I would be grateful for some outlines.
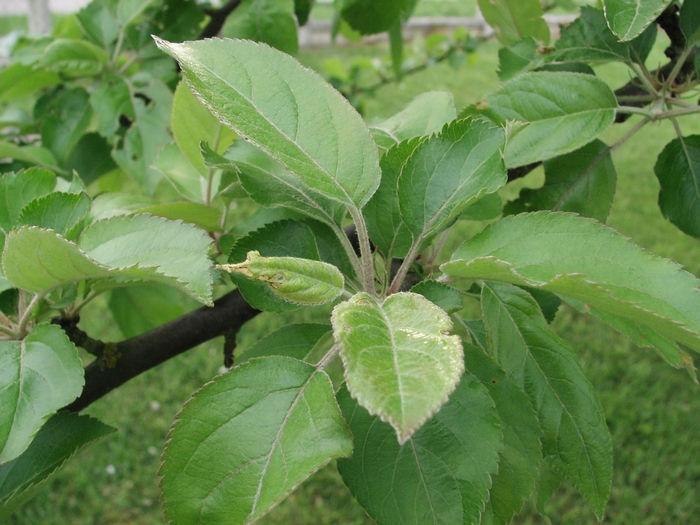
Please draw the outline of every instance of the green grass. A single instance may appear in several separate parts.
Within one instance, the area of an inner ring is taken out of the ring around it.
[[[615,463],[612,495],[604,523],[623,525],[695,524],[700,513],[700,428],[700,392],[684,372],[668,368],[651,350],[640,348],[599,321],[564,308],[553,325],[580,357],[585,371],[599,393],[613,435]],[[220,340],[211,342],[144,374],[89,408],[87,412],[119,428],[119,432],[91,446],[77,455],[44,490],[9,522],[26,525],[163,524],[159,506],[157,468],[171,419],[188,396],[217,373],[222,361]],[[661,124],[648,127],[614,154],[620,181],[609,223],[651,251],[678,260],[694,273],[700,275],[700,241],[687,237],[663,219],[656,205],[658,186],[652,170],[657,154],[673,135],[670,125]],[[477,54],[477,60],[457,72],[443,64],[381,91],[367,103],[367,118],[390,115],[405,105],[414,95],[430,88],[453,91],[458,108],[476,100],[499,83],[495,74],[496,45],[487,45]],[[264,525],[371,524],[331,466],[312,476],[298,491],[258,522]],[[554,523],[566,525],[595,523],[595,517],[585,501],[566,484],[547,506]],[[289,321],[293,315],[277,316],[264,313],[246,325],[240,337],[242,347],[251,344],[260,336]],[[331,55],[346,57],[361,52],[354,49],[305,52],[301,60],[310,65],[318,65]],[[117,336],[98,313],[85,321],[90,329]],[[616,85],[626,82],[627,73],[604,67],[599,73]],[[513,523],[537,524],[546,523],[527,507]],[[633,123],[612,128],[604,138],[610,142],[621,136]],[[686,133],[700,133],[700,123],[681,121]],[[525,183],[536,184],[541,175],[533,174]],[[322,312],[306,314],[324,320]],[[114,466],[114,475],[107,472],[108,465]]]

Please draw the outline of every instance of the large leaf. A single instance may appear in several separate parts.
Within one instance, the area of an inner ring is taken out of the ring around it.
[[[344,481],[358,501],[379,525],[420,525],[477,524],[487,499],[492,477],[498,468],[498,454],[503,448],[503,434],[493,401],[484,387],[471,374],[466,373],[446,404],[402,446],[397,443],[391,427],[370,414],[353,400],[347,389],[343,388],[338,395],[338,400],[354,437],[355,450],[351,459],[338,460],[338,467]]]
[[[649,254],[615,231],[592,220],[569,214],[538,212],[507,217],[489,226],[457,250],[450,261],[440,268],[451,277],[491,279],[548,290],[581,301],[590,306],[630,319],[700,351],[700,281],[676,264]]]
[[[659,206],[664,216],[685,233],[700,238],[700,162],[700,134],[686,137],[680,137],[668,143],[659,156],[654,169],[660,184]]]
[[[508,140],[505,156],[507,167],[514,167],[529,164],[576,150],[595,138],[613,123],[617,103],[614,94],[604,82],[594,76],[574,73],[556,72],[531,72],[522,74],[508,82],[477,105],[473,112],[483,114],[502,125],[509,121],[521,121],[529,124]]]
[[[603,0],[605,15],[609,26],[621,41],[628,41],[633,39],[637,36],[649,25],[655,20],[672,0]]]
[[[160,47],[177,58],[193,91],[208,105],[219,119],[281,163],[314,190],[331,199],[355,207],[362,207],[378,187],[380,177],[376,146],[364,122],[347,101],[318,75],[304,68],[291,57],[264,45],[247,41],[211,40],[177,44],[156,40]]]
[[[7,236],[3,256],[3,267],[7,278],[18,288],[37,293],[44,293],[63,284],[89,279],[113,279],[124,283],[135,280],[155,281],[177,287],[203,302],[210,304],[212,291],[211,263],[206,255],[211,241],[205,233],[189,225],[141,215],[133,217],[116,217],[97,222],[85,229],[76,245],[53,231],[34,227],[24,227],[13,231]]]
[[[422,296],[414,293],[396,293],[380,303],[362,291],[334,308],[332,318],[333,332],[343,360],[347,385],[354,398],[372,414],[391,424],[395,431],[400,444],[404,444],[445,402],[458,383],[464,369],[461,341],[457,335],[447,335],[452,328],[452,323],[447,314]]]
[[[39,431],[26,451],[19,457],[0,466],[0,519],[5,520],[18,508],[37,493],[43,487],[43,483],[49,478],[69,459],[80,449],[91,442],[115,431],[115,429],[89,416],[75,414],[63,411],[56,414],[49,419]]]
[[[549,42],[550,35],[548,25],[542,17],[543,13],[539,0],[479,0],[478,4],[482,14],[488,23],[495,28],[497,37],[503,45],[510,45],[526,37],[531,37],[545,44]]]
[[[285,326],[265,336],[244,352],[242,359],[246,361],[253,358],[277,355],[289,357],[304,361],[308,359],[322,336],[329,333],[331,328],[328,324],[308,323],[300,323]]]
[[[551,331],[536,302],[527,292],[509,283],[485,283],[482,289],[482,305],[490,354],[507,374],[529,397],[536,411],[544,434],[542,445],[545,456],[552,459],[555,466],[590,502],[598,517],[602,518],[606,502],[610,494],[612,479],[612,443],[602,408],[592,386],[585,376],[574,354],[558,336]]]
[[[513,214],[528,211],[550,210],[555,211],[570,211],[605,222],[608,216],[615,194],[617,177],[609,147],[600,140],[595,140],[579,150],[545,161],[545,184],[541,189],[522,189],[518,199],[505,205],[504,213]]]
[[[441,131],[444,126],[457,117],[452,94],[444,91],[429,91],[416,96],[402,111],[385,120],[373,123],[370,127],[374,139],[380,147],[386,150],[398,143],[411,138],[429,135]]]
[[[34,200],[27,204],[23,209],[17,221],[17,225],[24,225],[37,226],[51,229],[64,236],[68,236],[68,233],[86,217],[90,208],[91,200],[85,192],[75,193],[54,192]]]
[[[294,0],[243,0],[240,4],[227,19],[221,34],[226,37],[246,39],[265,43],[271,46],[291,55],[296,55],[299,49],[296,24],[294,17]]]
[[[330,380],[326,374],[312,366],[288,357],[266,357],[249,361],[214,380],[196,393],[177,416],[166,446],[161,469],[164,505],[167,519],[182,525],[205,523],[245,524],[253,521],[282,499],[307,477],[333,458],[349,456],[352,450],[352,439],[335,400]]]
[[[30,334],[22,341],[0,341],[0,465],[17,457],[25,451],[34,436],[49,416],[78,397],[84,384],[82,363],[78,356],[77,349],[57,325],[41,324],[34,328]]]
[[[499,418],[503,426],[504,440],[504,447],[500,454],[498,473],[492,477],[493,482],[491,487],[489,500],[481,522],[502,525],[510,523],[513,516],[522,506],[524,501],[532,491],[538,474],[542,456],[540,440],[542,433],[536,414],[532,407],[528,398],[483,351],[473,345],[465,344],[464,348],[467,367],[486,387],[495,403]]]

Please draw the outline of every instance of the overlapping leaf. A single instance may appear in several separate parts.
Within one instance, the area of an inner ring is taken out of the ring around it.
[[[40,324],[22,341],[0,341],[0,464],[15,459],[26,450],[34,436],[49,416],[78,397],[84,384],[82,363],[78,356],[76,347],[58,326],[46,324]]]
[[[443,405],[458,383],[464,369],[462,346],[458,336],[448,334],[453,324],[445,312],[420,295],[412,293],[399,293],[392,295],[381,304],[363,291],[335,308],[332,317],[333,332],[345,367],[345,377],[349,390],[362,406],[394,427],[399,443],[403,444]]]
[[[661,14],[671,0],[603,0],[605,14],[608,24],[613,32],[622,41],[628,41],[633,39],[637,36]]]
[[[294,17],[294,2],[289,0],[243,0],[240,4],[227,19],[222,31],[223,36],[233,38],[249,39],[258,42],[263,42],[271,46],[291,55],[296,55],[299,47],[296,24]]]
[[[330,326],[326,324],[312,323],[300,323],[285,326],[265,336],[244,352],[242,359],[247,360],[257,357],[262,357],[274,355],[280,355],[306,361],[321,338],[330,332]]]
[[[21,213],[17,220],[17,225],[28,225],[49,228],[64,236],[68,236],[72,229],[81,223],[90,210],[91,200],[85,192],[74,193],[55,192],[33,200],[23,208]]]
[[[542,17],[543,11],[538,0],[479,0],[478,4],[485,19],[496,31],[496,36],[503,45],[509,45],[527,37],[531,37],[545,44],[549,42],[550,35],[548,26]]]
[[[543,452],[588,500],[600,519],[611,490],[612,476],[612,441],[606,425],[603,411],[592,386],[583,372],[574,354],[558,336],[551,331],[535,300],[524,290],[506,283],[485,283],[482,289],[482,305],[490,353],[507,374],[528,396],[537,413],[544,435],[542,442]]]
[[[700,281],[676,264],[649,254],[616,232],[592,220],[569,214],[539,212],[508,217],[489,226],[455,252],[451,261],[442,265],[442,271],[453,277],[493,279],[548,290],[648,326],[659,333],[700,351]]]
[[[287,357],[266,357],[249,361],[214,380],[194,395],[178,415],[169,436],[161,469],[164,505],[167,519],[182,525],[204,523],[246,524],[256,519],[281,500],[308,476],[334,458],[349,456],[352,451],[352,439],[335,400],[331,382],[325,373],[306,363]]]
[[[304,68],[291,57],[264,45],[246,41],[215,39],[176,45],[158,39],[158,45],[178,59],[192,90],[208,105],[219,119],[282,164],[312,189],[328,198],[353,207],[362,207],[378,187],[380,177],[376,146],[361,118],[343,97],[316,74]]]

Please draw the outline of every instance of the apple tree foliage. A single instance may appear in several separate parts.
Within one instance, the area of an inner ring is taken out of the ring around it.
[[[612,152],[648,123],[667,119],[679,135],[662,150],[654,170],[661,185],[659,204],[664,215],[685,233],[700,238],[700,137],[682,134],[681,118],[697,114],[700,25],[700,2],[604,0],[602,9],[588,7],[552,41],[538,1],[479,0],[482,11],[501,42],[498,89],[466,108],[456,108],[449,93],[425,92],[395,116],[368,126],[349,101],[321,76],[297,63],[297,25],[307,21],[313,0],[245,0],[216,7],[183,0],[95,0],[46,38],[15,37],[10,62],[0,73],[2,179],[0,189],[0,516],[8,516],[77,450],[114,429],[77,411],[147,369],[214,336],[224,335],[227,370],[195,393],[173,420],[160,471],[164,512],[171,523],[250,524],[332,459],[355,497],[377,524],[507,524],[531,494],[543,501],[563,478],[577,488],[601,519],[612,487],[612,445],[603,410],[573,351],[548,325],[562,301],[653,347],[670,365],[694,373],[691,351],[700,351],[700,281],[672,262],[652,255],[604,224],[616,189]],[[336,0],[335,32],[390,33],[394,75],[407,74],[400,28],[417,4],[414,0]],[[260,311],[279,312],[325,305],[326,323],[291,324],[269,334],[233,361],[236,330]],[[78,328],[79,316],[101,294],[126,340],[104,344]],[[543,163],[546,183],[502,206],[498,190]],[[445,237],[471,219],[489,223],[452,253],[444,253]],[[629,69],[630,84],[610,87],[591,68],[606,61]],[[650,72],[645,61],[661,30],[670,37],[669,63]],[[614,145],[599,139],[606,128],[631,117],[638,122]],[[468,52],[471,40],[461,32],[442,49],[443,58]],[[342,367],[342,380],[332,381],[328,369]]]

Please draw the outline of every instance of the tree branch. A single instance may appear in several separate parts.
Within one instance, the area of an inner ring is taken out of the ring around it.
[[[65,408],[75,412],[82,410],[98,399],[142,373],[196,346],[213,338],[233,331],[237,332],[243,324],[260,313],[246,302],[237,289],[216,300],[213,307],[203,307],[143,334],[116,344],[102,344],[101,356],[85,368],[85,386],[80,397]],[[80,332],[67,330],[68,337],[77,337],[75,344],[89,344],[80,338]]]
[[[217,36],[221,30],[227,18],[240,4],[242,0],[230,0],[219,9],[211,10],[206,10],[204,11],[210,18],[209,22],[202,31],[199,37],[199,39],[211,38]]]

